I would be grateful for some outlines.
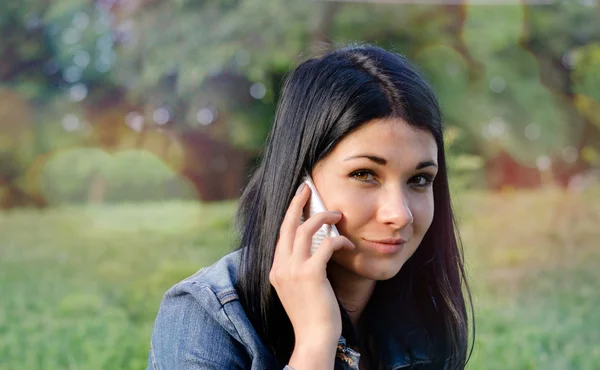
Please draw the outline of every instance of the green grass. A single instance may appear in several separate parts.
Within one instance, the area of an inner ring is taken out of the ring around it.
[[[567,194],[553,189],[538,191],[509,193],[501,195],[477,194],[459,197],[458,205],[465,251],[476,310],[477,336],[470,369],[598,369],[600,365],[600,218],[600,187],[578,194]]]
[[[150,334],[161,297],[171,285],[225,254],[236,241],[229,231],[236,205],[232,202],[204,205],[198,203],[170,202],[166,203],[57,208],[44,211],[22,210],[0,214],[0,369],[140,369],[146,366]],[[600,187],[581,194],[566,195],[556,190],[510,193],[494,195],[482,193],[461,194],[455,199],[476,306],[477,338],[470,369],[594,369],[600,364],[600,241]]]

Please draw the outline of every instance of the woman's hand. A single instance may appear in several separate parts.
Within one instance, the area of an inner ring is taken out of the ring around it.
[[[353,249],[354,245],[344,236],[326,238],[311,257],[310,252],[312,237],[323,224],[335,224],[343,218],[340,212],[324,212],[313,215],[300,226],[300,219],[305,205],[310,195],[310,188],[302,184],[289,206],[280,229],[280,233],[269,278],[294,328],[295,342],[294,352],[289,364],[296,370],[304,368],[332,368],[338,341],[342,331],[341,315],[336,297],[327,276],[326,267],[334,251],[344,248]]]

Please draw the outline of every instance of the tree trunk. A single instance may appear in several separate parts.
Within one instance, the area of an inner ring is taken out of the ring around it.
[[[98,170],[92,174],[88,191],[88,204],[100,204],[104,203],[106,195],[107,187],[107,182],[100,174]]]

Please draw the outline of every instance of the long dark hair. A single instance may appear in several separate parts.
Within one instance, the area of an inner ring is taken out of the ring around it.
[[[242,254],[238,287],[242,304],[256,331],[281,364],[288,363],[294,344],[293,328],[269,279],[279,229],[287,209],[305,171],[310,171],[318,161],[326,156],[343,137],[373,119],[401,118],[410,125],[431,133],[438,146],[438,172],[433,185],[435,211],[432,223],[418,249],[393,279],[377,283],[376,290],[363,316],[370,324],[372,334],[382,330],[403,331],[407,301],[415,322],[422,326],[433,356],[448,369],[464,368],[468,358],[469,335],[465,293],[471,303],[463,265],[462,249],[455,228],[447,176],[440,108],[432,89],[418,71],[402,56],[374,46],[352,45],[303,62],[287,77],[279,101],[274,122],[261,161],[250,180],[240,200],[238,218]],[[350,336],[357,332],[342,309],[344,333]],[[378,355],[368,352],[368,361],[376,364]],[[385,328],[377,323],[385,322]]]

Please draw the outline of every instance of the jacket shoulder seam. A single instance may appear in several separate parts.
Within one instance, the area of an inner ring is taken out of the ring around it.
[[[218,290],[214,289],[214,287],[206,282],[202,281],[190,280],[185,280],[180,283],[184,286],[188,284],[196,287],[200,289],[208,289],[217,299],[220,304],[223,305],[232,301],[239,300],[239,296],[236,289],[233,287],[229,287],[224,289]]]

